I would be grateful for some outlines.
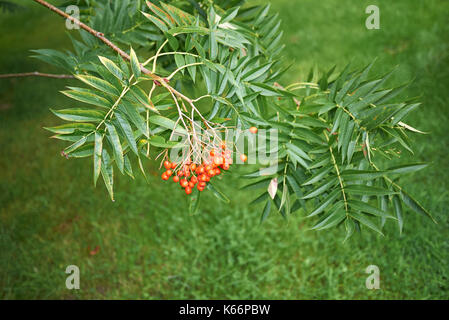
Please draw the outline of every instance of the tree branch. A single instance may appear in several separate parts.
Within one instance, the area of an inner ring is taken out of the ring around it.
[[[122,58],[129,61],[131,60],[129,55],[105,37],[104,34],[97,31],[88,26],[77,19],[73,17],[62,11],[56,7],[43,0],[33,0],[36,2],[56,13],[61,16],[73,22],[79,26],[86,31],[93,35],[119,54]],[[150,71],[143,66],[141,64],[140,67],[141,71],[149,76],[154,80],[158,80],[158,81],[162,80],[161,78]]]
[[[0,78],[6,78],[25,77],[34,77],[32,76],[41,77],[53,78],[62,79],[71,79],[75,77],[73,75],[61,74],[53,74],[41,73],[37,71],[34,72],[20,73],[4,74],[0,74]]]
[[[43,0],[32,0],[56,13],[61,16],[73,22],[78,25],[83,29],[93,35],[119,54],[122,58],[128,61],[132,61],[129,55],[105,37],[104,34],[97,31],[88,26],[77,19],[67,14],[56,7]],[[157,75],[144,67],[144,65],[140,64],[140,70],[145,74],[155,81],[159,83],[164,87],[170,92],[174,94],[178,97],[186,101],[190,104],[192,104],[192,100],[178,91],[167,83],[163,78]]]

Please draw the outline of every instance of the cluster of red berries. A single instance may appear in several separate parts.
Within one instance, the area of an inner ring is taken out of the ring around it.
[[[224,141],[220,144],[220,148],[210,150],[206,159],[200,164],[196,164],[189,159],[179,166],[177,163],[166,160],[163,164],[166,170],[162,174],[162,180],[169,180],[172,175],[175,183],[179,182],[182,188],[184,188],[186,194],[188,195],[192,193],[194,187],[196,186],[199,191],[203,191],[212,177],[220,175],[222,172],[221,170],[229,171],[230,166],[233,162],[232,160],[231,151],[226,149],[226,142]],[[241,154],[239,159],[243,162],[247,162],[247,157],[245,154]],[[256,134],[259,130],[255,127],[251,127],[249,130],[252,134]]]
[[[227,171],[233,162],[231,152],[227,150],[225,144],[222,144],[221,149],[223,150],[216,150],[214,149],[210,151],[207,158],[200,164],[193,163],[190,159],[186,161],[178,167],[177,163],[166,160],[163,164],[166,170],[166,171],[162,173],[162,180],[168,180],[173,175],[173,180],[176,184],[179,182],[182,188],[184,188],[186,194],[191,194],[195,185],[199,191],[203,191],[212,177],[220,175],[223,170]],[[246,155],[241,155],[242,161],[246,161]]]

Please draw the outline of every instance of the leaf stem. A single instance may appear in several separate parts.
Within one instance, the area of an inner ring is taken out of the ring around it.
[[[203,65],[205,63],[200,62],[196,62],[198,63],[193,63],[182,66],[175,70],[170,75],[167,79],[170,80],[180,71],[186,68],[193,66],[199,65]]]
[[[61,79],[71,79],[76,78],[72,75],[62,74],[53,74],[43,73],[36,71],[32,72],[20,73],[4,74],[0,74],[0,78],[6,78],[25,77],[43,77]]]
[[[347,218],[348,216],[348,207],[347,200],[343,183],[343,181],[341,177],[340,171],[337,164],[332,148],[332,146],[328,146],[330,151],[333,164],[336,171],[340,186],[343,197],[345,208]],[[329,142],[329,138],[325,130],[324,133],[324,134],[326,138],[327,142]]]

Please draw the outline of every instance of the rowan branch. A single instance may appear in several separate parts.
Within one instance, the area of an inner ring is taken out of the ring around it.
[[[67,14],[56,7],[43,0],[32,0],[38,3],[54,12],[63,17],[70,20],[103,42],[108,46],[115,51],[124,59],[131,62],[130,56],[124,51],[114,44],[108,39],[104,35],[104,34],[95,30],[83,23],[77,19]],[[147,75],[152,79],[159,83],[168,90],[180,98],[183,99],[189,103],[193,100],[187,97],[166,83],[164,79],[144,67],[144,65],[140,64],[140,68],[142,72]]]
[[[108,46],[113,50],[117,52],[124,60],[130,61],[131,59],[129,55],[124,51],[117,46],[104,36],[104,34],[93,29],[87,25],[75,18],[62,11],[56,7],[47,2],[43,0],[33,0],[36,2],[56,13],[61,16],[71,21],[100,40]],[[142,65],[140,65],[140,68],[143,73],[148,75],[154,80],[161,80],[161,78],[153,73],[147,69]]]
[[[43,77],[61,79],[71,79],[75,77],[73,75],[61,74],[53,74],[43,73],[36,71],[34,72],[20,73],[4,74],[0,74],[0,78],[7,78],[26,77]]]

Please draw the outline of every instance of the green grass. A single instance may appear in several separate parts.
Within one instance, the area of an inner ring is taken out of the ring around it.
[[[431,211],[439,222],[437,226],[424,217],[406,212],[404,234],[399,237],[396,225],[387,225],[386,238],[366,232],[343,244],[344,231],[340,229],[322,232],[307,231],[311,223],[300,214],[292,215],[287,222],[273,212],[266,223],[259,225],[260,207],[248,207],[249,194],[236,191],[240,183],[236,177],[229,177],[219,184],[232,198],[231,205],[223,205],[206,192],[199,215],[189,216],[184,194],[152,175],[148,185],[140,176],[134,181],[118,176],[116,202],[111,202],[103,186],[93,187],[90,160],[66,160],[58,154],[63,145],[50,139],[42,127],[59,123],[47,108],[68,105],[70,101],[57,92],[68,83],[52,79],[24,79],[0,80],[0,144],[2,155],[0,159],[0,298],[79,299],[91,298],[134,299],[229,299],[448,299],[449,231],[448,206],[448,140],[449,32],[446,15],[449,8],[447,1],[350,1],[275,0],[272,7],[284,18],[286,63],[295,62],[285,80],[291,82],[302,80],[314,64],[321,70],[337,64],[341,68],[350,60],[358,67],[379,57],[374,72],[382,73],[397,65],[398,70],[391,83],[399,84],[417,77],[404,96],[422,95],[423,107],[406,121],[431,134],[416,137],[415,160],[431,162],[430,167],[403,180],[403,185]],[[28,58],[30,49],[68,47],[62,20],[32,4],[28,11],[11,15],[0,13],[0,73],[41,70],[58,71]],[[378,4],[381,11],[381,30],[366,30],[364,22],[367,4]],[[365,268],[372,263],[380,267],[382,289],[373,291],[365,289]],[[81,272],[81,290],[65,289],[65,268],[71,264],[79,265]],[[101,249],[94,256],[88,252],[97,246]],[[150,171],[157,174],[154,164],[147,164]]]

